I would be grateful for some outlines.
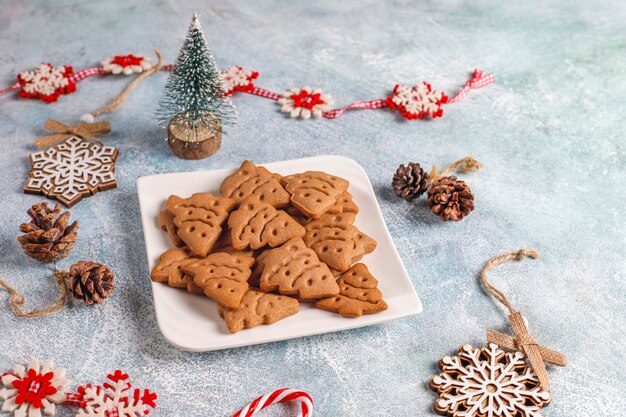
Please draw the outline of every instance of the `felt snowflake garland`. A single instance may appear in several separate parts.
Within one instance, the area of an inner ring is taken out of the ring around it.
[[[433,89],[431,85],[425,81],[409,87],[401,84],[396,84],[390,95],[385,98],[354,102],[344,107],[332,109],[330,107],[334,102],[329,94],[308,87],[288,89],[283,95],[253,85],[260,73],[238,66],[232,66],[222,71],[222,84],[226,97],[238,93],[246,93],[277,101],[280,107],[280,111],[294,118],[306,119],[323,117],[329,119],[333,119],[352,109],[368,109],[375,110],[385,108],[396,110],[406,119],[434,118],[443,117],[443,105],[463,100],[472,89],[481,88],[494,82],[496,78],[491,74],[486,74],[479,70],[475,70],[460,92],[450,99],[443,92]],[[69,94],[75,91],[77,82],[93,75],[121,74],[128,75],[144,72],[154,66],[149,58],[133,54],[112,56],[102,61],[101,66],[85,69],[73,74],[72,67],[66,66],[56,68],[49,64],[42,64],[34,70],[21,73],[16,84],[0,91],[0,95],[15,89],[20,89],[20,96],[27,98],[38,98],[48,103],[56,101],[60,94]],[[164,71],[171,71],[174,65],[168,64],[156,68]]]

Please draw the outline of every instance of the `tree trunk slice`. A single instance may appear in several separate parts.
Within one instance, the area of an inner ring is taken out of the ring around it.
[[[174,154],[179,157],[184,159],[191,160],[203,159],[215,153],[221,147],[222,133],[222,128],[219,120],[215,117],[215,129],[210,129],[202,124],[198,126],[195,134],[192,129],[187,128],[181,123],[176,123],[178,116],[172,119],[168,125],[168,142]]]

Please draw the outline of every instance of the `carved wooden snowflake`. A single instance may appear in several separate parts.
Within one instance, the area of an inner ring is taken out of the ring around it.
[[[0,398],[3,402],[0,412],[7,413],[13,412],[15,417],[40,417],[41,413],[50,416],[55,415],[55,404],[63,403],[66,399],[64,391],[70,383],[65,377],[65,368],[54,368],[52,362],[48,361],[40,367],[39,361],[32,359],[27,368],[21,365],[16,365],[13,373],[2,374],[1,381],[5,388],[0,391]]]
[[[128,375],[117,369],[113,374],[106,375],[109,380],[105,382],[100,386],[96,386],[88,385],[84,387],[79,387],[78,391],[82,404],[81,409],[76,415],[76,417],[137,417],[149,414],[151,408],[155,408],[156,404],[157,394],[152,392],[147,389],[142,390],[137,388],[133,390]]]
[[[439,365],[443,372],[430,380],[430,387],[439,393],[439,398],[435,403],[435,410],[438,414],[456,417],[542,417],[541,408],[551,400],[550,394],[542,389],[538,379],[530,367],[526,366],[525,355],[519,351],[506,353],[496,344],[491,343],[482,349],[467,345],[461,347],[458,356],[446,356],[441,359]]]
[[[396,85],[391,96],[387,97],[387,104],[391,109],[398,108],[404,117],[408,119],[417,119],[427,117],[437,118],[443,116],[443,112],[441,105],[447,102],[448,98],[444,93],[440,92],[434,91],[429,83],[422,82],[410,88],[400,84]]]
[[[68,207],[72,207],[84,197],[92,195],[97,192],[117,187],[114,175],[115,163],[118,153],[117,148],[92,143],[77,137],[71,137],[62,143],[46,150],[34,153],[30,155],[31,167],[29,173],[30,177],[24,187],[25,193],[40,194],[56,199]]]

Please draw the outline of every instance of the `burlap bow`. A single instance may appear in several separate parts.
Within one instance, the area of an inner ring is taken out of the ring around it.
[[[77,125],[67,125],[59,121],[49,118],[43,127],[55,133],[51,135],[39,137],[35,139],[35,143],[38,148],[46,148],[60,143],[73,136],[76,136],[90,140],[102,144],[95,136],[98,136],[109,133],[111,131],[109,122],[105,121],[90,123],[81,122]]]
[[[522,249],[515,252],[508,252],[497,256],[492,259],[486,264],[481,273],[481,280],[487,291],[499,301],[506,306],[510,313],[508,318],[515,337],[510,336],[490,329],[487,332],[487,338],[489,342],[497,344],[508,349],[522,351],[527,357],[540,383],[544,390],[549,391],[549,379],[544,362],[560,366],[566,366],[567,362],[566,356],[560,353],[540,345],[530,334],[522,314],[514,308],[503,293],[491,285],[487,279],[487,271],[496,265],[501,264],[510,260],[521,260],[527,257],[535,259],[539,256],[538,252],[534,249]]]

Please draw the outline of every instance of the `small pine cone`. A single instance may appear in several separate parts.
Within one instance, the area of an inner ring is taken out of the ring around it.
[[[47,201],[33,205],[27,212],[32,220],[28,223],[20,224],[20,231],[26,234],[18,237],[18,240],[27,255],[39,261],[46,263],[55,262],[68,256],[76,243],[77,236],[78,222],[74,222],[68,226],[70,215],[69,211],[61,212],[61,206],[57,203],[53,210],[49,207]]]
[[[474,197],[472,192],[468,185],[463,181],[457,180],[456,176],[446,176],[436,180],[428,191],[428,203],[433,212],[444,221],[460,221],[474,209]]]
[[[404,164],[400,165],[393,177],[392,184],[393,189],[396,195],[410,201],[421,196],[427,189],[427,183],[429,176],[429,174],[423,170],[419,163],[414,163],[410,162],[405,168]]]
[[[71,266],[66,282],[67,287],[74,298],[82,300],[87,304],[100,304],[111,295],[114,289],[114,275],[109,267],[100,263],[88,261],[79,261]]]

